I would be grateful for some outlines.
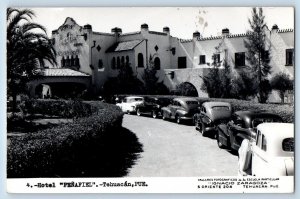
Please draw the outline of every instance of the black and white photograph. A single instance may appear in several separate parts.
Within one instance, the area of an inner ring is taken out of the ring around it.
[[[6,11],[7,117],[7,190],[12,193],[25,192],[76,192],[75,186],[86,192],[133,192],[135,188],[140,192],[182,192],[201,193],[205,192],[236,193],[242,192],[273,193],[290,193],[294,191],[294,108],[295,52],[294,7],[8,7]],[[165,180],[175,185],[164,188],[159,183]],[[182,187],[185,183],[189,188]]]

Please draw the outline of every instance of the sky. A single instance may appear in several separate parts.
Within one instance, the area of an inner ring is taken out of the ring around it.
[[[232,34],[236,34],[245,33],[249,28],[248,18],[251,18],[251,7],[164,7],[103,7],[91,8],[81,7],[51,8],[31,8],[36,14],[34,21],[43,25],[47,28],[48,35],[51,36],[51,31],[58,28],[64,21],[66,17],[71,17],[81,26],[88,24],[92,25],[93,31],[104,32],[111,32],[111,28],[116,27],[122,28],[123,33],[129,32],[140,31],[140,24],[147,23],[149,26],[149,30],[162,32],[163,27],[168,26],[172,36],[185,39],[192,39],[192,32],[199,31],[204,37],[220,35],[223,28],[228,28]],[[279,25],[279,29],[294,28],[294,9],[291,7],[263,7],[266,23],[270,29],[275,24]]]

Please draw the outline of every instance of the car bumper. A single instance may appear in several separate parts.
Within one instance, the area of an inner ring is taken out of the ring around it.
[[[217,131],[216,127],[205,127],[204,131],[206,132],[210,132],[215,133],[216,129]]]
[[[183,116],[181,116],[180,119],[185,120],[193,120],[193,117]]]

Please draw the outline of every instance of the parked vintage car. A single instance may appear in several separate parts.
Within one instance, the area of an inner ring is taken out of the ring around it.
[[[265,123],[257,125],[257,132],[256,139],[251,142],[247,140],[244,140],[240,149],[239,150],[239,174],[242,175],[265,176],[294,176],[294,125],[291,123]]]
[[[144,97],[144,99],[143,103],[137,105],[136,108],[136,112],[138,116],[143,115],[143,114],[150,115],[154,118],[156,118],[163,115],[161,113],[161,108],[167,106],[171,103],[171,99],[167,98],[159,97],[161,98],[153,97]]]
[[[172,102],[169,106],[165,107],[162,108],[162,117],[164,120],[169,119],[175,119],[175,120],[178,124],[183,122],[181,121],[185,120],[183,121],[188,121],[188,120],[192,121],[193,119],[194,114],[195,114],[200,106],[200,103],[195,98],[187,97],[182,97],[180,98],[174,98]]]
[[[204,137],[207,133],[211,133],[215,134],[216,129],[217,125],[218,125],[222,123],[227,124],[227,123],[231,117],[232,113],[232,108],[230,103],[224,102],[204,102],[200,108],[200,112],[199,112],[194,115],[194,122],[197,130],[199,130]]]
[[[271,122],[283,122],[282,118],[278,115],[273,113],[262,111],[236,111],[232,116],[231,120],[226,124],[222,124],[218,125],[216,137],[218,146],[221,148],[230,148],[237,151],[241,144],[244,139],[249,139],[247,140],[255,139],[256,135],[256,128],[260,123]]]
[[[119,103],[115,104],[121,108],[123,112],[130,114],[131,113],[136,113],[136,106],[142,103],[143,103],[144,98],[143,97],[135,96],[128,96],[123,99],[121,103]]]

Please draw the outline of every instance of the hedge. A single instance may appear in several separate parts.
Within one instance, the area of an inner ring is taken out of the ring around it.
[[[83,175],[89,171],[85,171],[82,159],[89,156],[90,145],[97,146],[97,142],[103,138],[102,137],[119,130],[122,123],[123,115],[122,111],[116,106],[108,104],[93,102],[95,103],[84,103],[84,106],[90,106],[89,110],[93,110],[89,116],[76,119],[73,123],[62,124],[53,128],[43,130],[36,133],[27,134],[24,136],[18,136],[11,138],[7,153],[7,177],[10,178],[47,177],[76,177],[85,176]],[[47,113],[52,112],[48,108]],[[51,107],[60,106],[56,104]],[[58,101],[57,104],[64,104]],[[49,102],[44,101],[46,105]]]
[[[38,114],[50,116],[55,116],[67,118],[82,117],[84,117],[92,114],[93,108],[93,107],[89,105],[78,100],[62,100],[42,99],[44,100],[38,99],[39,100],[33,99],[29,99],[20,104],[20,108],[25,115],[28,114],[31,116]]]

